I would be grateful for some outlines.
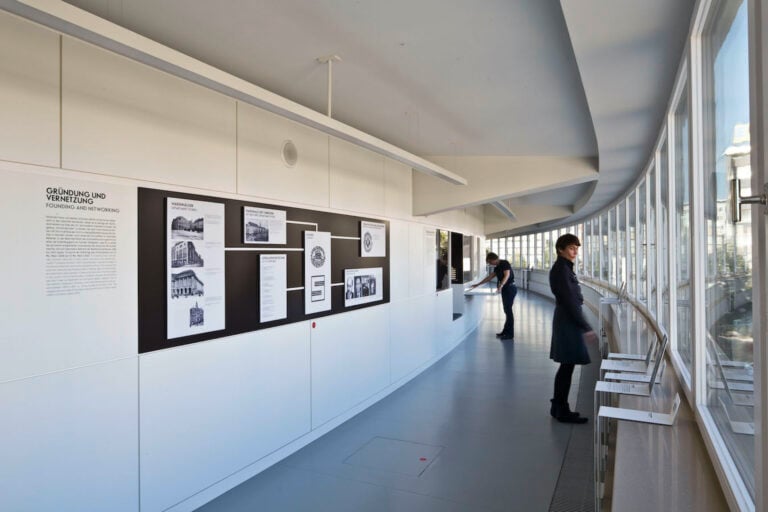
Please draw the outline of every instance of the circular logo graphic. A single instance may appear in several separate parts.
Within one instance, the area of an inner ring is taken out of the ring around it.
[[[367,252],[370,252],[372,248],[372,237],[369,231],[364,234],[363,241],[364,250]]]
[[[324,265],[326,258],[323,248],[319,246],[315,246],[311,251],[310,255],[310,259],[312,263],[316,268],[320,268]]]

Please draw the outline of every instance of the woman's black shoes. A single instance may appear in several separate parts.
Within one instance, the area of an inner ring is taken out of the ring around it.
[[[588,422],[588,418],[580,416],[579,412],[571,411],[568,403],[556,403],[553,398],[551,401],[550,415],[560,422],[564,423],[583,424]]]

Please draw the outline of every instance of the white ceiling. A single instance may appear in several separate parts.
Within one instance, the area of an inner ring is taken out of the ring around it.
[[[317,111],[325,113],[327,68],[315,58],[337,53],[344,61],[334,65],[334,118],[420,156],[475,156],[600,157],[598,186],[583,185],[533,197],[529,200],[583,206],[576,215],[597,211],[616,199],[637,177],[657,136],[687,32],[694,0],[562,0],[505,0],[389,0],[239,0],[72,0],[67,2]]]

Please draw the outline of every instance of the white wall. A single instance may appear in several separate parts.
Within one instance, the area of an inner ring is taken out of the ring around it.
[[[191,510],[289,454],[397,388],[454,347],[481,320],[480,300],[470,301],[462,319],[452,322],[452,290],[434,293],[435,227],[482,237],[483,209],[472,208],[425,218],[412,217],[412,171],[401,164],[190,83],[0,12],[0,179],[21,179],[23,186],[3,204],[0,231],[13,248],[2,252],[8,274],[3,312],[23,303],[0,338],[0,407],[4,419],[0,424],[0,510],[139,510]],[[390,303],[318,319],[314,329],[306,322],[139,355],[136,340],[135,195],[139,185],[258,200],[390,220]],[[129,199],[130,218],[120,227],[125,259],[121,299],[58,303],[42,295],[40,226],[23,213],[23,202],[37,193],[23,191],[49,179],[105,183]],[[285,140],[294,141],[300,155],[295,167],[285,166],[280,153]],[[82,331],[50,320],[66,312],[69,307]]]

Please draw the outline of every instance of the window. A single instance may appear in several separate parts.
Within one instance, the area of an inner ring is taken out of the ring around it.
[[[723,0],[713,6],[703,33],[703,89],[704,93],[703,146],[704,219],[706,230],[705,306],[706,314],[707,349],[709,353],[706,403],[739,472],[753,499],[755,487],[754,474],[754,437],[743,433],[734,425],[754,425],[754,408],[736,404],[725,390],[711,384],[729,379],[738,374],[740,379],[749,380],[753,362],[752,291],[752,251],[751,208],[744,208],[739,221],[738,211],[730,211],[729,200],[732,184],[740,184],[743,195],[750,195],[751,176],[749,126],[749,83],[747,2],[743,0]],[[736,371],[721,372],[718,361],[737,366]]]
[[[604,213],[599,219],[600,227],[600,234],[598,244],[600,256],[600,279],[605,282],[609,281],[609,252],[608,254],[609,246],[609,237],[608,214]]]
[[[535,260],[535,254],[534,235],[526,235],[527,247],[527,260],[528,268],[533,269]]]
[[[552,234],[553,233],[549,232],[544,233],[543,252],[543,268],[548,270],[551,266],[552,262]]]
[[[638,283],[637,298],[647,306],[647,253],[648,243],[647,194],[647,178],[641,185],[637,192],[638,217],[637,230],[637,251]]]
[[[600,275],[601,258],[600,222],[599,218],[595,217],[591,221],[592,228],[589,248],[590,254],[590,258],[591,274],[595,279],[599,279]]]
[[[690,374],[692,370],[691,319],[691,301],[690,271],[691,259],[690,190],[689,118],[687,88],[684,88],[673,115],[672,122],[673,137],[672,141],[673,155],[674,224],[676,293],[675,302],[676,343],[678,352]]]
[[[661,323],[669,333],[671,313],[670,304],[669,269],[669,212],[670,196],[668,154],[668,147],[666,139],[659,149],[658,158],[658,164],[660,183],[660,200],[658,209],[660,232],[657,238],[660,255],[660,265],[658,269],[658,286],[660,295]]]
[[[534,235],[535,241],[535,251],[534,255],[535,257],[534,262],[535,268],[541,270],[543,267],[542,261],[543,245],[543,233],[538,233]]]
[[[626,225],[626,201],[622,201],[616,208],[617,214],[617,267],[619,286],[623,283],[627,284],[627,263],[626,240],[627,234]]]
[[[627,231],[628,235],[627,258],[627,288],[630,295],[637,296],[636,275],[636,224],[637,220],[636,201],[636,191],[629,195],[627,203]]]
[[[654,318],[658,319],[657,306],[657,284],[656,280],[657,250],[658,239],[656,231],[656,172],[655,163],[651,163],[651,170],[647,181],[648,193],[648,210],[646,232],[646,240],[647,258],[646,269],[648,292],[648,308]]]

